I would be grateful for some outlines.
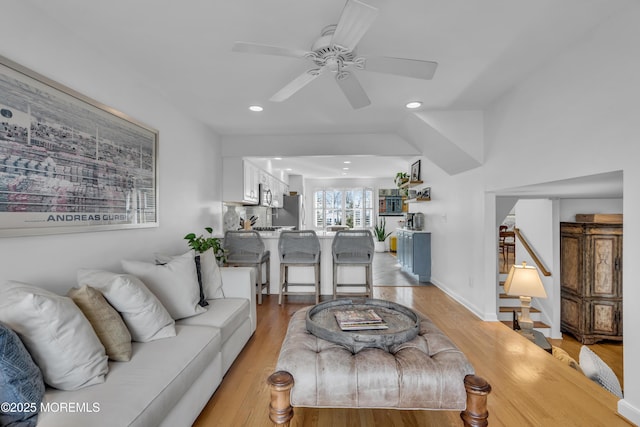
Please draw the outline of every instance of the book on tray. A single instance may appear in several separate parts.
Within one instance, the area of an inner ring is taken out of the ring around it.
[[[352,330],[364,330],[387,329],[388,325],[384,321],[373,309],[355,309],[351,310],[341,310],[335,312],[335,317],[340,328],[345,331]]]

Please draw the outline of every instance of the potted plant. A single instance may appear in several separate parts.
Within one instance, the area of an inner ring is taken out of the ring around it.
[[[188,245],[198,253],[202,253],[211,248],[212,248],[215,256],[219,264],[226,262],[226,254],[222,246],[220,239],[212,236],[213,229],[209,226],[204,229],[211,235],[205,238],[202,234],[198,236],[194,233],[187,234],[184,238],[188,241]]]
[[[382,218],[378,224],[374,228],[374,233],[376,240],[374,243],[374,250],[377,252],[385,252],[385,241],[388,236],[392,234],[391,232],[387,233],[386,230],[386,219]]]
[[[406,196],[408,195],[408,187],[404,187],[404,183],[405,185],[409,180],[409,174],[406,172],[398,172],[394,178],[394,182],[401,192],[401,195]]]

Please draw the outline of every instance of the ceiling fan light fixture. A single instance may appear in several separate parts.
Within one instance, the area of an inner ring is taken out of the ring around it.
[[[258,105],[252,105],[248,107],[250,111],[255,112],[261,112],[263,111],[263,107]]]
[[[416,109],[422,106],[422,102],[420,101],[411,101],[406,104],[405,107],[409,109]]]

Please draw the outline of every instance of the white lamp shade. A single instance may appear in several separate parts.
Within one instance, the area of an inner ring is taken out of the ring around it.
[[[509,295],[525,296],[543,298],[548,298],[537,270],[534,266],[527,266],[525,262],[521,265],[513,265],[510,270],[504,285],[505,292]]]

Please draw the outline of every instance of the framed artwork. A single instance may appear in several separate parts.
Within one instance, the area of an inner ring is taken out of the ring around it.
[[[94,231],[158,226],[157,198],[158,192],[157,165],[158,131],[142,124],[117,111],[0,56],[0,237]]]
[[[421,161],[419,160],[412,164],[411,169],[410,180],[413,181],[420,181],[420,169]]]

